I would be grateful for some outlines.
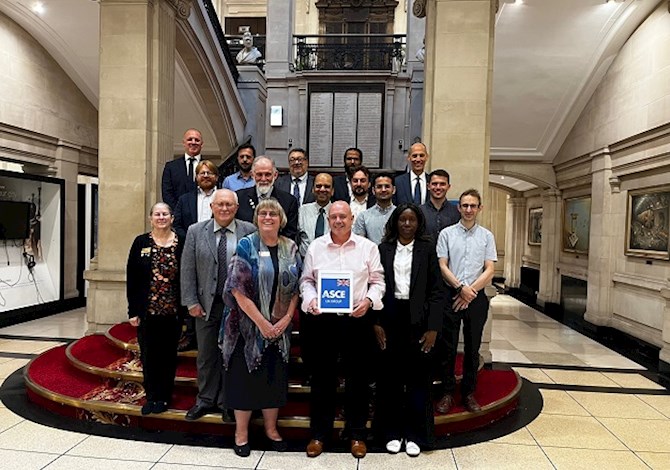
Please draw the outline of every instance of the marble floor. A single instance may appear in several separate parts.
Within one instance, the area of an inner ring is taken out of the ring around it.
[[[537,384],[544,398],[544,407],[540,415],[524,428],[501,438],[469,446],[424,453],[415,459],[400,455],[370,454],[359,461],[347,454],[324,454],[316,459],[309,459],[301,453],[252,452],[251,458],[237,458],[230,449],[217,449],[121,440],[59,430],[25,420],[0,404],[0,469],[59,469],[76,470],[121,469],[125,470],[146,469],[328,469],[366,470],[381,469],[581,469],[670,469],[670,392],[655,382],[654,375],[639,365],[509,297],[502,294],[494,299],[492,305],[493,338],[491,347],[494,362],[510,364],[525,378]],[[69,339],[83,336],[85,329],[85,312],[81,309],[50,317],[0,329],[0,382],[37,354]]]

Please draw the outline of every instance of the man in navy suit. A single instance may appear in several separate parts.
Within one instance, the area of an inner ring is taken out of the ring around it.
[[[196,180],[197,188],[181,196],[174,211],[174,220],[173,227],[181,240],[185,240],[186,234],[189,227],[197,222],[210,219],[212,215],[210,204],[216,189],[219,174],[217,166],[208,160],[202,160],[196,167]]]
[[[315,198],[313,193],[314,177],[307,173],[309,162],[308,156],[304,149],[300,148],[295,148],[288,153],[289,174],[279,177],[276,182],[276,187],[293,195],[296,199],[299,206],[303,204],[314,202]]]
[[[163,171],[162,180],[162,194],[163,202],[167,203],[174,211],[180,196],[196,188],[195,179],[195,169],[201,158],[200,154],[203,146],[202,134],[196,129],[188,129],[184,134],[182,142],[185,150],[185,154],[183,158],[181,157],[166,163]]]
[[[428,182],[425,170],[426,163],[429,159],[429,155],[425,144],[419,142],[412,145],[408,153],[407,159],[410,167],[410,171],[396,177],[395,181],[396,191],[394,199],[394,203],[398,205],[402,203],[414,203],[417,205],[421,205],[425,203],[428,197]]]
[[[345,174],[336,176],[334,177],[333,182],[334,194],[332,200],[333,201],[343,200],[349,203],[352,195],[351,186],[352,169],[355,167],[361,166],[363,161],[363,155],[361,150],[355,147],[351,147],[345,151],[343,159],[344,159],[344,166]]]
[[[292,195],[275,187],[275,182],[277,178],[278,174],[274,161],[268,157],[264,156],[259,156],[254,162],[252,168],[252,172],[255,182],[255,187],[242,189],[237,191],[239,206],[237,213],[237,218],[244,221],[253,222],[253,218],[254,212],[259,200],[272,197],[276,199],[282,207],[287,217],[287,224],[279,233],[289,238],[295,240],[298,232],[297,228],[298,220],[298,204],[296,198]]]

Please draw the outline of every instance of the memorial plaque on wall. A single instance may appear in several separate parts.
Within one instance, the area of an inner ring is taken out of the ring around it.
[[[310,165],[319,166],[330,166],[331,162],[332,148],[333,104],[333,92],[316,92],[310,94],[310,113],[309,136],[309,149]]]
[[[379,164],[382,126],[383,122],[382,109],[382,93],[360,93],[358,96],[358,112],[357,147],[361,149],[365,158],[366,163],[371,166],[375,166]]]
[[[346,149],[352,147],[357,146],[357,121],[358,123],[357,109],[358,93],[335,93],[334,99],[333,126],[333,141],[332,148],[333,162],[337,163],[339,158],[344,155]]]

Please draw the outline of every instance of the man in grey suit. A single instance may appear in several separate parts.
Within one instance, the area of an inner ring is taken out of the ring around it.
[[[215,192],[211,205],[213,218],[190,226],[187,233],[181,261],[181,304],[187,307],[190,315],[195,318],[195,326],[198,348],[197,364],[198,376],[198,394],[196,403],[187,413],[185,419],[191,421],[196,420],[211,411],[223,410],[222,357],[218,347],[218,335],[224,307],[222,295],[227,273],[227,268],[236,249],[238,240],[257,230],[253,224],[235,219],[236,212],[239,206],[236,193],[226,189],[220,189]]]

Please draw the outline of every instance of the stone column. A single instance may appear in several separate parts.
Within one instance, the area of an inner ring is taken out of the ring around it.
[[[77,249],[78,179],[79,152],[81,147],[75,144],[60,140],[58,144],[54,166],[57,176],[65,181],[64,187],[65,195],[64,238],[62,242],[64,247],[64,257],[62,261],[64,270],[64,299],[70,299],[78,296],[77,285]]]
[[[481,191],[485,204],[488,199],[490,131],[495,5],[495,0],[428,0],[426,14],[426,51],[424,89],[423,140],[427,145],[431,155],[430,168],[446,168],[451,174],[452,194],[457,195],[467,188],[475,188]],[[488,220],[485,210],[483,225]]]
[[[295,0],[267,0],[267,15],[266,58],[265,73],[267,80],[267,107],[266,116],[269,116],[269,106],[281,106],[283,111],[283,123],[281,127],[271,127],[267,117],[264,122],[265,130],[265,154],[273,158],[278,162],[284,161],[289,147],[289,139],[293,140],[292,145],[298,145],[303,146],[304,142],[296,142],[297,135],[291,133],[291,127],[295,130],[294,123],[295,117],[300,115],[302,109],[292,109],[290,91],[287,78],[290,74],[289,64],[293,62],[293,38],[295,18]]]
[[[258,154],[261,155],[265,153],[265,131],[266,115],[267,93],[267,84],[265,76],[259,68],[255,65],[237,65],[240,76],[237,84],[239,93],[247,115],[247,121],[244,133],[245,136],[253,136],[253,143]]]
[[[615,266],[615,261],[618,251],[615,246],[615,225],[612,210],[612,204],[613,192],[619,192],[619,185],[611,186],[612,168],[610,151],[606,149],[592,156],[591,217],[588,263],[587,305],[584,319],[598,326],[608,326],[612,315],[611,293],[613,288],[612,277]]]
[[[507,201],[506,228],[507,232],[505,246],[505,263],[504,268],[505,286],[512,288],[518,288],[520,285],[520,270],[522,262],[522,258],[527,237],[526,225],[527,221],[526,198],[522,197],[510,197]]]
[[[172,157],[172,142],[176,19],[186,20],[190,11],[190,0],[100,0],[100,78],[99,123],[99,243],[95,261],[84,277],[91,282],[86,306],[90,331],[99,331],[127,317],[125,291],[125,266],[129,248],[134,237],[148,230],[148,211],[152,204],[160,199],[160,180],[164,163]]]
[[[539,305],[544,306],[549,303],[554,304],[560,304],[560,275],[557,269],[561,247],[562,219],[562,206],[561,191],[552,188],[542,192],[543,215],[542,240],[540,262],[540,284],[537,302]]]

